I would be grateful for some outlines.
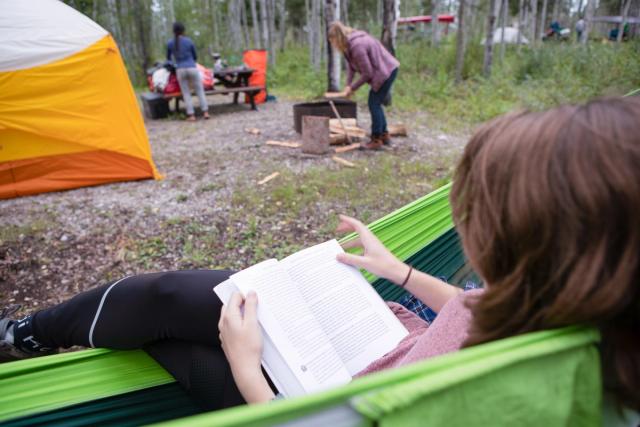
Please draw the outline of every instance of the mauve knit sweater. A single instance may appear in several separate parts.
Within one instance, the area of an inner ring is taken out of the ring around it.
[[[369,83],[372,89],[377,92],[395,69],[399,67],[399,63],[386,49],[379,41],[363,31],[353,31],[348,37],[348,47],[344,55],[348,65],[347,84],[354,92],[365,83]],[[356,83],[352,84],[353,79],[356,72],[360,74],[360,78]]]
[[[467,331],[471,323],[471,313],[464,303],[467,298],[479,295],[484,290],[478,289],[462,293],[453,298],[445,304],[434,321],[430,325],[416,315],[397,303],[389,302],[389,306],[396,316],[403,324],[410,334],[401,341],[396,348],[381,358],[373,362],[355,376],[362,376],[374,372],[410,364],[429,358],[459,350],[468,335]]]

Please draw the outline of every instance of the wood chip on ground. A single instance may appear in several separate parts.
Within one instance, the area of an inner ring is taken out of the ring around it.
[[[338,163],[348,167],[355,167],[357,166],[353,163],[347,160],[337,156],[332,156],[332,160]]]
[[[280,172],[274,172],[256,183],[259,185],[263,185],[272,180],[280,175]]]
[[[390,136],[399,136],[404,137],[408,136],[408,131],[405,125],[401,123],[397,124],[393,124],[388,126],[388,129]]]
[[[259,135],[261,134],[261,130],[258,128],[245,128],[245,132],[246,132],[253,135]]]
[[[346,146],[338,147],[334,149],[335,153],[342,153],[359,149],[360,147],[360,143],[354,143]]]
[[[289,141],[282,141],[268,140],[267,142],[266,140],[266,145],[277,146],[289,148],[297,148],[301,147],[302,144],[297,142]]]

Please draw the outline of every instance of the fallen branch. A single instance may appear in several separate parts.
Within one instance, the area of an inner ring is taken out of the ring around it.
[[[280,175],[280,172],[274,172],[274,173],[268,176],[261,180],[256,184],[260,185],[263,185]]]
[[[353,163],[337,156],[332,156],[332,160],[336,162],[345,166],[353,168],[357,166]]]
[[[359,149],[360,147],[360,143],[354,143],[347,146],[339,147],[338,147],[334,149],[335,153],[342,153]]]
[[[286,141],[282,141],[268,140],[265,145],[278,146],[289,148],[297,148],[301,147],[302,144],[297,142]]]

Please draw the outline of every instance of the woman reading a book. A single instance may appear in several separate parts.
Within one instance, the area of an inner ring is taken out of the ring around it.
[[[485,283],[484,289],[465,292],[406,265],[393,256],[361,222],[343,215],[337,230],[341,232],[357,231],[359,238],[348,246],[362,246],[363,255],[341,254],[338,260],[394,281],[438,314],[431,324],[397,303],[389,306],[410,333],[393,351],[369,365],[360,375],[399,366],[474,345],[529,332],[577,324],[596,326],[602,333],[600,348],[605,391],[624,407],[637,412],[640,408],[640,288],[637,283],[640,273],[640,99],[600,99],[581,106],[564,106],[544,112],[507,114],[482,126],[469,141],[455,174],[451,200],[456,226],[471,265]],[[60,305],[40,311],[21,320],[0,319],[0,348],[17,356],[28,356],[71,345],[97,346],[123,349],[144,348],[183,384],[192,396],[211,410],[244,403],[268,402],[276,395],[261,369],[262,339],[256,316],[258,296],[235,294],[224,308],[210,289],[230,275],[223,271],[185,271],[134,276],[85,292]]]

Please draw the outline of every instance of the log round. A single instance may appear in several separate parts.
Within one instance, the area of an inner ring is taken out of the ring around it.
[[[302,133],[302,117],[307,115],[312,116],[323,116],[332,118],[336,118],[336,117],[328,101],[320,101],[322,102],[302,103],[293,105],[294,121],[294,125],[295,129],[298,133]],[[357,118],[357,105],[355,102],[348,100],[333,100],[334,104],[342,118]]]

